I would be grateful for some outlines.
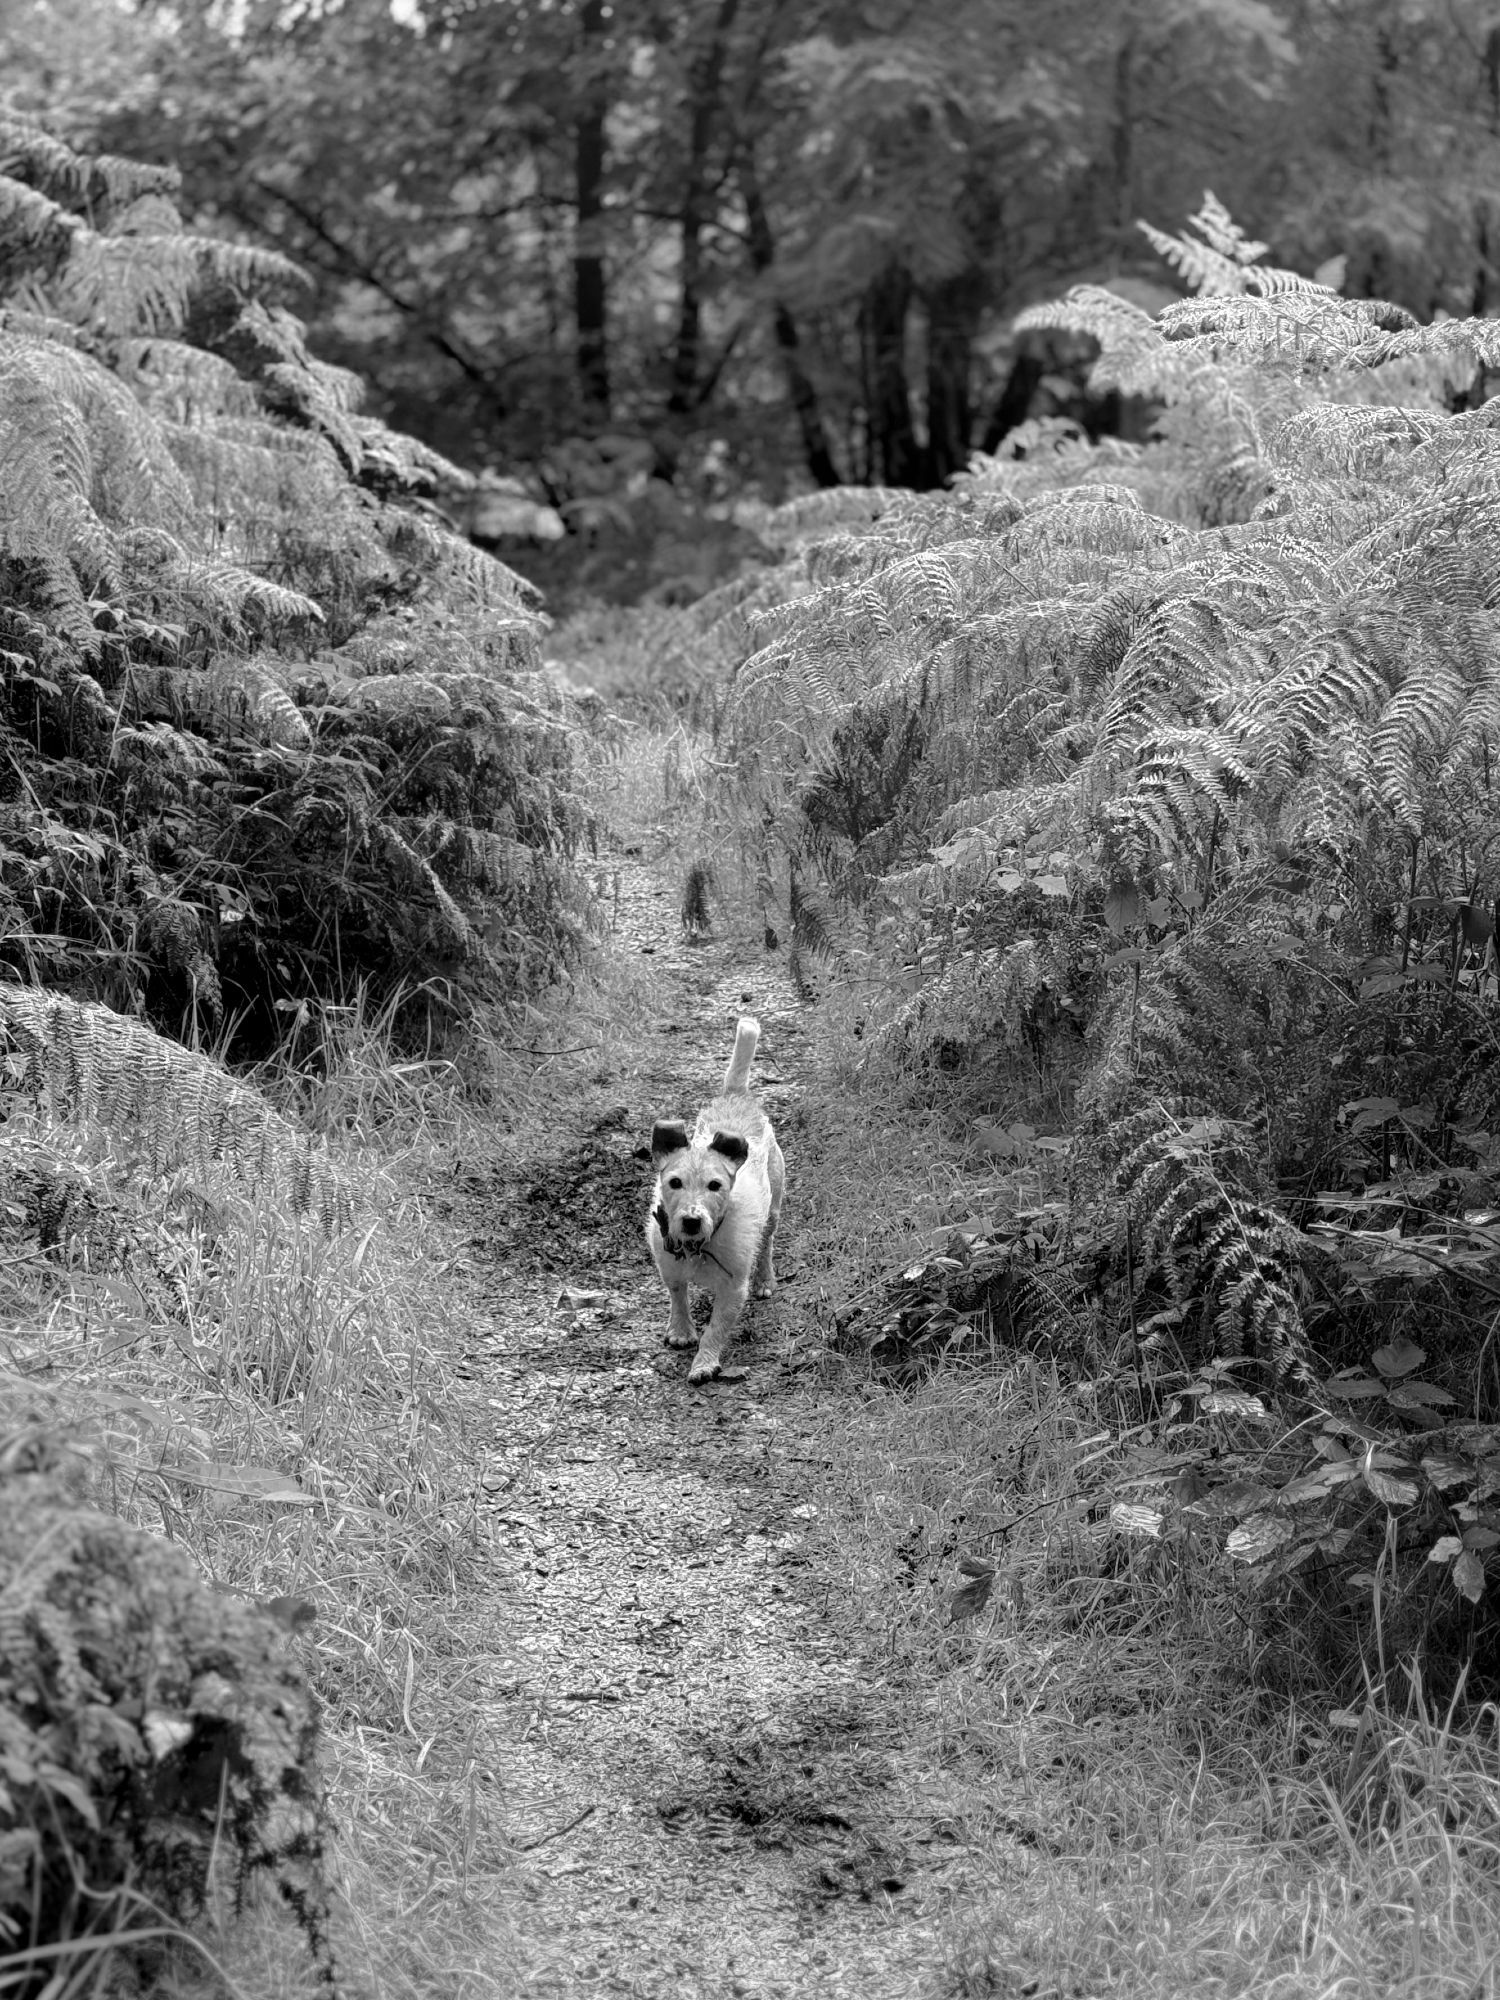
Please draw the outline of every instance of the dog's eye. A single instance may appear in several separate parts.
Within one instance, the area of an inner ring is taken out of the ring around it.
[[[718,1179],[710,1179],[707,1184],[708,1190],[712,1192],[720,1191],[722,1184]]]
[[[673,1176],[666,1182],[670,1190],[680,1190],[682,1186],[682,1182],[680,1177]]]

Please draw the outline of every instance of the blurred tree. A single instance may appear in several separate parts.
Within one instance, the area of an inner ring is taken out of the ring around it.
[[[164,25],[113,0],[5,0],[0,6],[0,95],[7,106],[23,114],[44,117],[57,135],[67,140],[88,135],[120,110],[152,103],[157,93],[157,62],[166,30]]]
[[[1494,293],[1500,127],[1500,33],[1480,0],[1057,0],[1043,10],[1016,0],[674,0],[171,0],[123,15],[111,0],[30,0],[5,15],[6,89],[119,150],[178,160],[202,220],[286,250],[313,276],[311,320],[324,351],[372,377],[386,415],[462,459],[542,459],[561,438],[627,431],[652,437],[659,471],[692,466],[691,438],[723,438],[742,474],[938,485],[1028,411],[1051,360],[1005,338],[1012,311],[1070,281],[1155,274],[1136,219],[1182,214],[1211,186],[1281,258],[1311,267],[1345,253],[1351,290],[1389,293],[1417,310],[1486,308]]]
[[[1293,24],[1305,74],[1297,121],[1287,119],[1283,142],[1288,184],[1281,210],[1278,246],[1311,261],[1337,253],[1346,257],[1344,287],[1352,296],[1390,296],[1420,315],[1490,313],[1496,309],[1500,253],[1500,18],[1490,0],[1368,0],[1359,5],[1301,0]]]
[[[585,421],[602,424],[610,415],[607,318],[607,285],[603,218],[609,90],[609,8],[604,0],[583,0],[579,15],[580,58],[578,102],[574,116],[577,217],[574,258],[579,395]]]

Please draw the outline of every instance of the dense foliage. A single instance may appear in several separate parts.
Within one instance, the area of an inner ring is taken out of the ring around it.
[[[171,171],[74,151],[26,120],[0,123],[0,876],[5,925],[0,962],[13,977],[74,988],[188,1034],[274,1042],[310,1003],[411,980],[441,1002],[469,990],[519,997],[554,978],[576,942],[568,860],[582,827],[571,794],[567,720],[538,671],[539,620],[524,584],[454,534],[424,497],[444,463],[358,411],[358,382],[308,354],[300,324],[279,301],[297,279],[283,258],[185,232]]]
[[[68,134],[183,165],[191,212],[293,255],[315,276],[318,339],[376,383],[384,412],[466,462],[479,452],[528,461],[560,504],[580,502],[561,443],[579,433],[645,435],[662,470],[711,491],[724,451],[735,475],[936,485],[1020,419],[1069,407],[1108,424],[1111,406],[1078,397],[1064,342],[1010,334],[1014,310],[1075,280],[1153,276],[1134,218],[1182,213],[1208,184],[1284,258],[1312,268],[1341,258],[1349,294],[1391,296],[1420,314],[1483,312],[1493,295],[1499,45],[1485,0],[1379,0],[1339,7],[1294,0],[967,0],[916,10],[877,0],[566,0],[434,0],[140,4],[124,22],[113,0],[30,0],[0,46],[13,101],[66,117]]]
[[[1500,1048],[1495,1039],[1495,765],[1500,713],[1498,402],[1453,409],[1500,350],[1492,321],[1427,325],[1272,267],[1211,199],[1188,237],[1157,239],[1197,293],[1153,318],[1108,291],[1084,287],[1031,319],[1086,331],[1101,344],[1096,381],[1161,405],[1159,436],[1146,446],[1087,442],[1068,426],[1032,424],[939,496],[847,491],[783,511],[794,553],[732,614],[751,635],[724,726],[745,786],[735,817],[775,828],[760,867],[792,897],[793,938],[841,956],[874,990],[862,1031],[868,1056],[957,1091],[978,1148],[1035,1176],[1039,1144],[1068,1154],[1066,1196],[1013,1222],[977,1227],[867,1312],[875,1334],[951,1331],[944,1293],[996,1311],[1018,1337],[1072,1346],[1147,1387],[1144,1414],[1177,1418],[1171,1449],[1152,1452],[1126,1523],[1152,1536],[1192,1531],[1192,1508],[1239,1520],[1229,1550],[1281,1574],[1338,1559],[1385,1578],[1389,1602],[1473,1637],[1485,1626],[1485,1566],[1500,1541],[1500,1386],[1493,1350],[1500,1277]],[[1271,1394],[1296,1414],[1280,1446],[1256,1445]]]
[[[0,1940],[10,1989],[25,1994],[55,1990],[60,1945],[99,1971],[113,1948],[150,1967],[174,1923],[201,1911],[216,1850],[227,1855],[241,1886],[252,1871],[267,1870],[293,1908],[330,1988],[321,1786],[314,1762],[317,1707],[271,1616],[209,1587],[183,1552],[108,1515],[86,1510],[54,1467],[55,1438],[38,1422],[7,1437],[0,1481],[0,1765],[4,1774],[0,1851]]]

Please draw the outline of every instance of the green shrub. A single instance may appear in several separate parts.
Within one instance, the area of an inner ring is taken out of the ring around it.
[[[1046,1121],[1057,1200],[1020,1230],[971,1229],[934,1262],[931,1298],[980,1250],[1010,1274],[1001,1319],[1012,1337],[1056,1343],[1061,1318],[1084,1328],[1090,1367],[1129,1371],[1134,1422],[1173,1412],[1159,1486],[1203,1470],[1230,1550],[1266,1574],[1365,1548],[1364,1517],[1463,1657],[1483,1648],[1499,1530],[1493,1300],[1500,1294],[1500,1044],[1495,1040],[1496,758],[1500,712],[1498,401],[1460,408],[1477,367],[1500,365],[1500,332],[1491,320],[1417,326],[1399,311],[1269,268],[1210,197],[1190,238],[1157,238],[1199,293],[1151,316],[1095,286],[1025,318],[1089,333],[1101,344],[1094,380],[1160,406],[1152,443],[1091,445],[1059,424],[1027,426],[940,495],[834,492],[781,511],[788,559],[732,612],[745,639],[722,735],[738,824],[754,828],[808,948],[859,966],[872,991],[860,1026],[866,1059],[945,1099],[991,1164],[1035,1167]],[[1401,1335],[1436,1355],[1430,1398],[1357,1401],[1332,1378]],[[1298,1448],[1224,1442],[1203,1416],[1227,1366],[1268,1425],[1275,1408],[1294,1425]],[[861,1324],[877,1334],[926,1326],[909,1274]],[[1327,1446],[1320,1498],[1300,1454],[1311,1426]],[[1152,1505],[1123,1518],[1126,1532],[1167,1533],[1168,1514]]]
[[[426,497],[437,479],[466,476],[358,411],[358,381],[308,355],[298,321],[277,301],[297,280],[281,257],[184,233],[167,170],[76,154],[28,122],[7,116],[0,128],[0,965],[21,980],[62,985],[173,1029],[267,1047],[301,1004],[420,983],[438,1004],[482,991],[517,1000],[554,980],[577,952],[580,914],[571,861],[586,824],[571,784],[569,704],[540,672],[541,619],[529,586],[456,535]]]
[[[55,1469],[54,1434],[21,1422],[0,1440],[0,1948],[22,1992],[41,1992],[66,1958],[120,1947],[148,1960],[171,1930],[202,1908],[215,1851],[225,1855],[241,1887],[254,1872],[268,1872],[297,1916],[326,1981],[332,1979],[322,1865],[323,1805],[315,1758],[317,1724],[314,1702],[270,1614],[209,1588],[185,1553],[114,1518],[84,1509]]]

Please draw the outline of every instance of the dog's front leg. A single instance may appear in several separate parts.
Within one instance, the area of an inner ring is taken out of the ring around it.
[[[726,1348],[735,1331],[745,1306],[748,1293],[748,1284],[742,1281],[726,1287],[717,1294],[711,1317],[688,1373],[688,1383],[697,1383],[711,1379],[720,1373]]]
[[[665,1344],[672,1347],[689,1347],[694,1345],[697,1339],[689,1308],[689,1287],[686,1279],[676,1282],[666,1280],[670,1303],[669,1323],[665,1336]]]

